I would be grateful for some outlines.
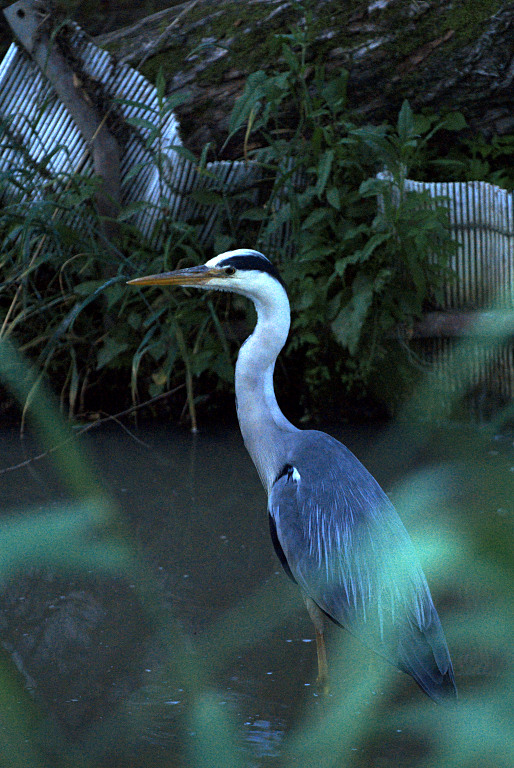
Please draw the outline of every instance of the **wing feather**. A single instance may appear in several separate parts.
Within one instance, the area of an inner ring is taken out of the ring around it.
[[[269,512],[274,524],[277,538],[291,574],[305,593],[334,621],[347,629],[393,664],[412,675],[421,687],[436,700],[451,692],[455,695],[452,665],[443,632],[424,576],[405,528],[391,503],[374,479],[347,448],[323,433],[307,430],[288,457],[288,470],[281,473],[272,487],[269,498]]]

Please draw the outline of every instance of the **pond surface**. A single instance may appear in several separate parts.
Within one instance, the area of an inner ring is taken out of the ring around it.
[[[96,428],[79,437],[110,497],[115,501],[121,526],[111,535],[128,549],[133,565],[116,573],[88,564],[52,565],[23,558],[4,587],[0,609],[0,630],[3,647],[16,666],[23,695],[36,704],[43,724],[34,734],[35,748],[53,759],[78,752],[85,765],[119,766],[184,765],[303,765],[302,750],[311,750],[318,736],[326,745],[314,754],[318,765],[414,765],[447,743],[433,732],[440,726],[440,710],[422,694],[410,678],[388,667],[335,626],[329,633],[329,654],[336,668],[331,697],[320,696],[316,688],[316,653],[313,630],[296,587],[284,575],[269,539],[265,495],[235,424],[195,435],[163,425],[125,429],[118,425]],[[511,586],[504,578],[505,544],[511,511],[514,458],[511,436],[497,436],[475,427],[452,427],[432,432],[429,439],[407,438],[390,429],[327,429],[351,448],[393,497],[419,551],[451,647],[461,698],[477,696],[495,713],[497,690],[512,673],[504,639],[502,607]],[[6,525],[25,512],[37,513],[67,505],[69,498],[48,457],[0,476],[0,498]],[[0,467],[10,467],[39,452],[35,443],[5,429],[0,435]],[[355,692],[370,673],[376,682],[360,696]],[[331,748],[332,730],[339,716],[343,733]],[[302,748],[302,737],[318,722],[320,729]],[[85,554],[94,538],[84,538]],[[423,712],[423,728],[416,718]]]

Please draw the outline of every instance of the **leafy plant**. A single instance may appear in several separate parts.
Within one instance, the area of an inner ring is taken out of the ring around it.
[[[483,180],[511,190],[514,188],[513,160],[514,152],[514,135],[510,134],[502,136],[494,135],[489,141],[481,134],[474,136],[465,138],[450,149],[444,157],[438,156],[429,158],[429,163],[440,173],[449,174],[455,179],[461,181]]]
[[[360,125],[347,104],[347,71],[328,78],[323,65],[308,63],[309,22],[305,27],[280,36],[285,69],[268,73],[260,70],[249,77],[245,91],[233,110],[230,127],[231,133],[244,129],[246,147],[251,135],[263,146],[249,154],[271,178],[269,193],[261,206],[248,210],[242,219],[260,224],[255,237],[265,251],[279,258],[291,293],[294,315],[291,355],[301,351],[307,361],[303,372],[314,406],[325,383],[340,380],[347,388],[366,387],[386,354],[393,350],[395,329],[401,324],[410,326],[429,302],[436,301],[450,273],[446,264],[455,246],[448,233],[446,209],[428,196],[405,191],[405,180],[411,169],[422,163],[428,141],[441,129],[458,130],[465,123],[459,114],[440,119],[414,115],[407,101],[403,104],[395,127]],[[388,170],[389,178],[377,178],[377,170]],[[327,339],[326,328],[333,330]]]
[[[95,200],[98,181],[83,168],[56,178],[46,170],[54,151],[35,164],[20,145],[8,119],[1,127],[2,150],[14,150],[16,160],[0,178],[0,194],[6,201],[0,213],[0,229],[2,281],[0,288],[0,337],[15,337],[21,351],[28,352],[38,365],[39,377],[34,381],[26,406],[35,395],[42,377],[49,375],[60,394],[61,405],[71,417],[88,409],[88,392],[94,397],[93,407],[111,407],[103,385],[122,373],[125,392],[135,401],[144,378],[144,397],[156,396],[185,377],[187,381],[210,367],[226,378],[228,365],[224,365],[226,345],[213,303],[205,316],[200,295],[191,300],[178,293],[170,301],[163,294],[125,290],[126,277],[142,271],[160,271],[181,262],[194,263],[206,259],[199,244],[195,225],[173,220],[169,213],[172,187],[163,181],[170,178],[170,151],[190,157],[183,148],[164,145],[163,122],[178,100],[165,98],[163,76],[157,78],[157,108],[149,111],[148,119],[130,119],[131,130],[141,132],[157,174],[159,190],[157,201],[124,205],[118,218],[120,243],[106,242]],[[134,213],[146,209],[158,212],[156,229],[147,238],[131,223]],[[28,127],[36,139],[43,111]],[[190,412],[194,418],[194,398],[188,386]],[[162,250],[156,252],[154,242],[160,242]]]
[[[379,371],[404,369],[407,386],[414,371],[404,339],[416,318],[428,307],[437,304],[443,286],[452,278],[447,261],[455,246],[449,235],[443,202],[405,190],[405,178],[415,172],[423,178],[434,164],[434,142],[442,130],[458,132],[466,125],[461,115],[416,115],[405,101],[394,125],[364,125],[347,104],[348,72],[330,73],[312,57],[311,20],[306,10],[305,24],[277,37],[280,67],[252,73],[231,115],[229,137],[242,132],[244,156],[260,174],[260,181],[229,196],[221,185],[190,190],[191,207],[209,213],[215,208],[221,222],[213,237],[216,252],[244,245],[259,248],[279,262],[292,299],[293,331],[287,348],[288,366],[306,385],[299,398],[301,409],[312,414],[329,398],[334,401],[348,390],[359,395],[376,387]],[[163,132],[166,119],[182,97],[167,97],[162,73],[156,81],[157,107],[138,104],[141,116],[129,120],[129,130],[137,132],[148,151],[159,185],[154,203],[138,201],[125,205],[119,215],[120,243],[106,243],[95,205],[96,181],[82,169],[55,179],[48,169],[54,150],[36,164],[26,155],[8,121],[2,126],[1,145],[15,150],[18,159],[0,179],[0,195],[8,191],[0,217],[3,280],[0,289],[0,335],[13,336],[38,365],[41,377],[49,374],[61,396],[61,406],[71,415],[109,405],[109,392],[121,387],[133,403],[185,384],[191,421],[195,423],[195,400],[231,386],[234,346],[225,333],[226,301],[193,293],[125,290],[124,277],[204,261],[206,246],[199,242],[197,220],[173,220],[173,156],[194,160],[188,150],[167,144]],[[492,166],[511,147],[506,140],[469,149]],[[155,231],[145,238],[133,223],[133,216],[151,209],[158,221]],[[379,397],[394,405],[401,387],[380,387]],[[252,311],[244,302],[232,297],[230,307],[241,317]],[[207,148],[196,163],[199,174],[208,179]],[[447,157],[459,174],[470,174],[471,165]],[[36,138],[44,108],[29,127]],[[399,345],[396,332],[403,327],[407,332]]]

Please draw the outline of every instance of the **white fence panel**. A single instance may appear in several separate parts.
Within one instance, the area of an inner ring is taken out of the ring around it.
[[[447,286],[443,310],[450,312],[476,312],[477,319],[482,311],[490,309],[512,313],[514,306],[514,197],[512,193],[495,185],[481,181],[437,183],[420,182],[407,179],[404,185],[407,191],[427,192],[447,206],[451,233],[459,246],[451,264],[456,274],[456,281]],[[441,383],[441,391],[450,405],[458,395],[467,393],[472,407],[479,413],[484,414],[511,401],[514,396],[514,326],[511,337],[498,342],[478,338],[466,346],[466,357],[459,356],[456,364],[455,352],[458,340],[452,337],[425,339],[419,343],[426,357],[434,363],[436,376]],[[380,174],[381,178],[391,178],[386,174]]]

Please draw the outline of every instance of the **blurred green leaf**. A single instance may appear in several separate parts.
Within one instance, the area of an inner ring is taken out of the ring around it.
[[[339,191],[335,186],[327,190],[326,195],[328,202],[337,210],[341,210],[341,201]]]
[[[264,86],[267,82],[268,77],[264,71],[257,71],[248,76],[242,96],[237,101],[231,114],[229,125],[229,137],[239,130],[244,123],[248,120],[251,112],[263,97],[264,93]]]
[[[353,295],[349,302],[341,309],[335,320],[331,323],[331,327],[338,341],[343,347],[347,347],[351,355],[355,354],[359,343],[364,322],[373,298],[373,285],[363,277],[359,281],[356,280],[353,289]]]
[[[196,737],[192,742],[190,759],[195,768],[218,768],[222,765],[236,768],[245,766],[241,746],[228,716],[227,708],[222,706],[220,698],[208,691],[203,691],[194,703],[192,709],[191,727]]]
[[[415,131],[413,113],[408,100],[404,100],[397,119],[397,132],[400,143],[405,144],[414,136],[416,135]]]
[[[120,354],[128,349],[128,343],[124,341],[119,341],[111,336],[107,336],[103,344],[99,349],[97,353],[97,371],[113,362]]]
[[[0,520],[0,580],[5,583],[18,570],[50,565],[55,567],[103,570],[113,573],[123,573],[130,561],[129,553],[124,545],[114,539],[110,540],[100,533],[112,520],[112,511],[99,499],[91,498],[81,502],[69,502],[51,509],[28,512]]]
[[[327,149],[319,159],[317,170],[316,193],[319,198],[325,190],[334,159],[335,151],[334,149]]]
[[[44,386],[39,382],[37,396],[30,401],[30,417],[48,450],[53,452],[64,482],[78,497],[95,498],[99,495],[99,485],[86,457],[77,448],[68,427],[62,423],[45,391]],[[10,390],[20,403],[26,403],[28,396],[40,379],[35,372],[24,360],[13,346],[7,340],[0,340],[0,379],[6,388]]]

